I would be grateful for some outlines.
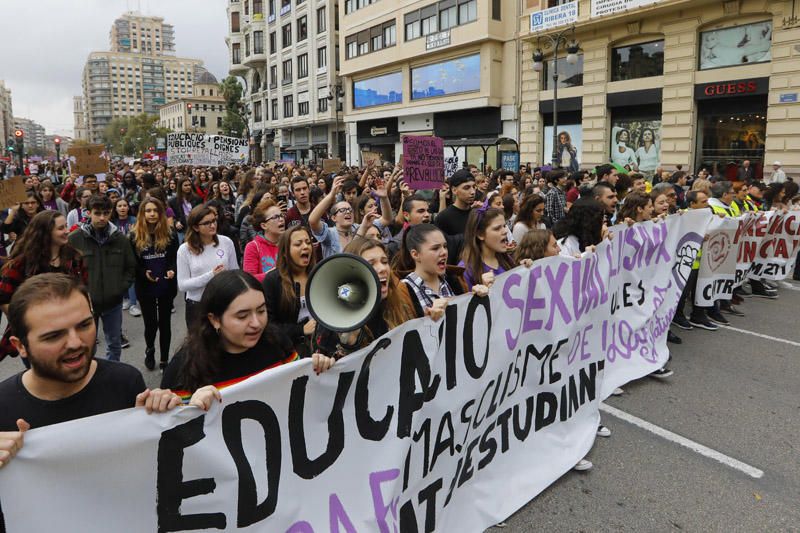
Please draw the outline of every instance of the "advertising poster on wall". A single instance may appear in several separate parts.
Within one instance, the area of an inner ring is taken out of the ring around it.
[[[610,155],[611,162],[627,167],[634,171],[638,171],[648,177],[653,175],[660,162],[661,120],[657,118],[631,118],[629,119],[616,119],[612,120]]]
[[[582,128],[581,124],[569,124],[565,125],[558,125],[558,160],[560,167],[571,172],[579,171],[580,167],[582,143]],[[542,164],[548,164],[552,163],[553,151],[553,126],[545,126],[544,131],[544,149],[542,159]]]
[[[700,48],[700,70],[771,61],[771,51],[772,21],[765,21],[756,23],[702,32]]]

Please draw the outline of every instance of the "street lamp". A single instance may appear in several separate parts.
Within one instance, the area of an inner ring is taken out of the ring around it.
[[[566,60],[568,64],[573,65],[578,62],[578,54],[580,50],[579,44],[574,37],[574,26],[563,30],[555,36],[545,35],[546,43],[553,47],[553,58],[554,64],[552,76],[553,82],[553,140],[552,163],[553,167],[560,168],[560,159],[558,155],[558,81],[559,76],[558,71],[558,54],[559,48],[562,44],[566,47],[567,53]],[[544,53],[538,45],[537,40],[537,47],[533,54],[533,67],[534,71],[539,72],[543,71],[544,61]],[[571,40],[567,40],[567,33],[571,33]]]
[[[332,93],[329,92],[327,98],[329,102],[334,102],[335,126],[334,144],[335,150],[332,155],[334,154],[338,157],[340,156],[339,143],[339,123],[338,119],[339,113],[339,104],[343,103],[343,98],[345,94],[341,85],[337,84],[334,88]]]

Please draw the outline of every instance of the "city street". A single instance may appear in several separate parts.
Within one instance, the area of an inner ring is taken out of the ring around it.
[[[664,381],[643,379],[624,387],[624,396],[610,398],[603,408],[603,423],[612,430],[611,438],[598,438],[588,458],[596,465],[590,472],[570,472],[507,520],[507,531],[795,531],[800,523],[800,462],[798,456],[800,437],[800,331],[796,327],[796,311],[800,306],[800,284],[794,282],[791,289],[782,287],[778,301],[749,298],[742,307],[747,317],[731,317],[731,329],[720,328],[718,332],[674,330],[685,340],[681,346],[671,345],[673,377]],[[140,368],[149,387],[159,386],[160,372],[144,369],[143,321],[125,313],[124,328],[132,343],[123,353],[123,360]],[[174,325],[173,352],[184,336],[183,305],[178,297]],[[20,369],[19,360],[7,359],[0,364],[0,379]],[[97,354],[105,353],[101,342]]]

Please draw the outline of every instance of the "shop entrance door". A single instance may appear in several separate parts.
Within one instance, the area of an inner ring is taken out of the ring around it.
[[[744,160],[748,160],[755,171],[756,178],[763,179],[763,172],[766,132],[766,98],[736,98],[727,103],[731,107],[703,109],[702,102],[700,107],[697,140],[697,158],[695,169],[706,168],[710,173],[724,178],[729,181],[736,181],[738,169]]]

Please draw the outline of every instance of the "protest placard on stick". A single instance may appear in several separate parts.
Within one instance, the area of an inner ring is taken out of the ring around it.
[[[443,141],[440,137],[426,136],[407,136],[403,137],[404,174],[405,180],[412,189],[439,189],[444,182],[444,164]]]
[[[341,159],[337,158],[333,158],[331,159],[323,159],[323,172],[327,174],[336,172],[340,170],[342,164]]]
[[[71,172],[83,176],[91,174],[108,173],[108,162],[105,156],[105,145],[94,145],[70,147],[68,151],[68,155],[70,159]]]
[[[27,198],[24,182],[24,176],[17,176],[4,180],[0,180],[0,209],[4,209],[18,204]]]

